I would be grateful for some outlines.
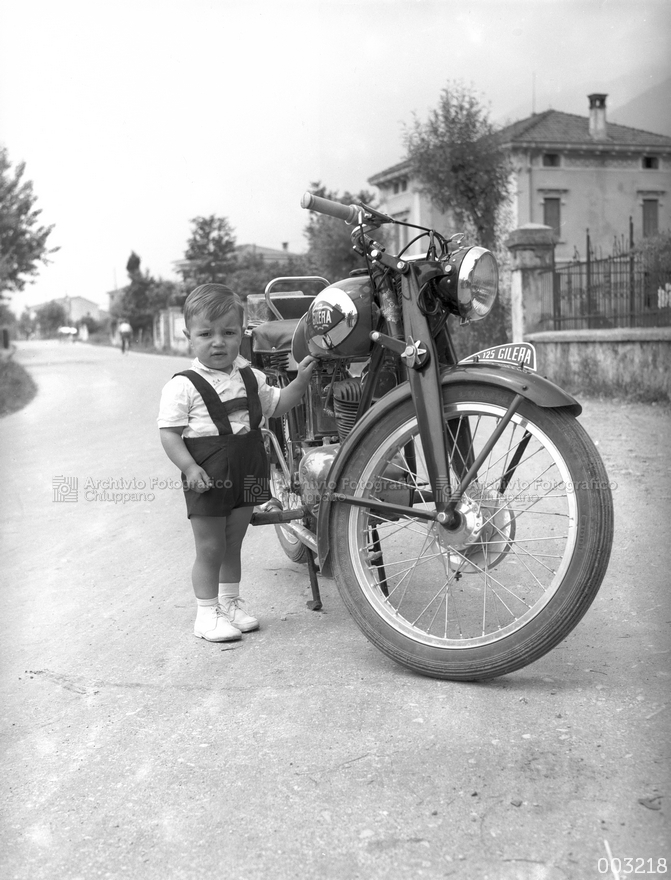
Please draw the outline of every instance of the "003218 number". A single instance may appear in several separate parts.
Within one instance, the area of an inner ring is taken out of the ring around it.
[[[614,872],[616,876],[620,874],[660,875],[667,873],[667,862],[666,858],[651,859],[653,858],[607,858],[603,857],[598,860],[597,869],[600,874],[606,874],[610,870]]]

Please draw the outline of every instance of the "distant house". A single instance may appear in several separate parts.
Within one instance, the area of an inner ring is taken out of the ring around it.
[[[379,189],[381,202],[380,209],[400,222],[410,223],[435,229],[444,234],[456,231],[450,218],[433,205],[427,195],[422,192],[418,181],[414,176],[411,160],[405,160],[369,178],[367,183]],[[394,237],[388,244],[396,254],[403,250],[416,235],[418,231],[400,226],[393,226],[387,232]],[[408,249],[407,254],[417,254],[426,246],[421,241]]]
[[[107,293],[109,301],[109,310],[111,314],[114,310],[114,309],[118,304],[125,293],[127,288],[118,288]]]
[[[300,255],[293,253],[288,250],[288,243],[283,243],[282,249],[276,249],[254,244],[244,244],[235,246],[236,255],[239,259],[243,259],[248,256],[252,256],[259,259],[264,263],[273,263],[286,264],[290,259],[299,257]],[[189,266],[189,260],[182,259],[173,263],[173,267],[177,273],[182,274]]]
[[[590,231],[592,246],[609,254],[615,240],[628,232],[629,216],[633,218],[635,239],[671,228],[671,138],[629,127],[608,123],[606,115],[606,94],[588,95],[590,116],[583,117],[554,110],[545,111],[504,127],[498,134],[513,160],[512,203],[512,227],[530,223],[542,223],[554,229],[557,243],[556,256],[558,260],[571,260],[576,249],[584,254],[586,230]],[[380,190],[381,209],[399,219],[451,232],[449,219],[434,209],[414,178],[411,162],[407,160],[369,178],[368,182]],[[404,243],[410,230],[398,230],[399,243]]]
[[[236,246],[236,252],[239,258],[250,255],[258,258],[265,263],[274,263],[285,264],[292,258],[297,258],[299,255],[292,253],[288,250],[288,243],[283,243],[281,250],[261,246],[254,244],[245,244]]]
[[[56,298],[48,302],[55,303],[63,307],[68,324],[75,325],[84,318],[89,317],[98,322],[102,321],[107,317],[107,313],[96,303],[86,298],[78,296],[71,297],[67,296]],[[48,303],[42,303],[40,304],[31,306],[31,311],[36,311]]]

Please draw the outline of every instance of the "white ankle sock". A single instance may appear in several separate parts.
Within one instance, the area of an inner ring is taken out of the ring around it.
[[[212,607],[217,605],[219,601],[218,597],[207,599],[203,599],[196,597],[198,608],[199,615],[204,609]]]
[[[222,602],[223,601],[238,598],[240,585],[239,583],[224,583],[220,582],[218,586],[218,601]]]

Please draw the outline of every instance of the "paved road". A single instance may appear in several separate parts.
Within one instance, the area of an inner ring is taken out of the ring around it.
[[[282,555],[271,527],[253,529],[247,542],[245,590],[262,620],[262,630],[234,646],[213,645],[192,638],[191,538],[173,468],[159,447],[154,420],[160,386],[185,360],[86,346],[42,342],[23,344],[18,355],[40,386],[30,406],[0,421],[2,484],[2,732],[4,744],[0,876],[5,880],[91,880],[95,878],[301,878],[459,878],[465,880],[547,880],[616,877],[605,861],[609,850],[626,867],[657,871],[659,858],[669,859],[669,599],[671,483],[668,461],[671,420],[667,408],[587,401],[583,418],[616,481],[616,547],[607,580],[586,619],[560,647],[529,668],[486,684],[460,684],[420,678],[396,666],[367,643],[346,615],[332,580],[322,582],[326,613],[307,611],[308,583],[305,571]],[[115,491],[135,495],[120,502]]]

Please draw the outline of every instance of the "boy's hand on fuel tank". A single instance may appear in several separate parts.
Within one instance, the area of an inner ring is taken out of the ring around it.
[[[314,366],[317,361],[315,357],[309,355],[304,358],[301,361],[297,366],[297,378],[307,384],[311,376]]]

